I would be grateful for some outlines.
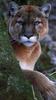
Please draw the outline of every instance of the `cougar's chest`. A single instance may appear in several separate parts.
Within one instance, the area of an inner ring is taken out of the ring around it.
[[[41,50],[39,44],[35,45],[30,48],[26,47],[23,45],[15,43],[15,44],[12,45],[15,53],[16,58],[19,62],[21,69],[28,70],[34,70],[34,66],[37,60],[40,55]]]

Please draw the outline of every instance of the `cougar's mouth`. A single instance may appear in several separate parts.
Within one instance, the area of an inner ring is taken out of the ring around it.
[[[25,36],[21,36],[20,39],[20,43],[21,43],[26,46],[29,47],[33,46],[37,41],[37,37],[35,36],[31,36],[33,37],[28,38]]]

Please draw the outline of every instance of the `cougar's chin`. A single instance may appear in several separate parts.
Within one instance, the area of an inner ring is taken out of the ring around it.
[[[35,36],[31,36],[33,37],[28,38],[25,36],[21,36],[20,39],[20,43],[21,43],[26,46],[29,47],[33,46],[37,41],[37,37]]]
[[[34,45],[34,43],[29,41],[27,41],[23,43],[25,46],[30,47]]]

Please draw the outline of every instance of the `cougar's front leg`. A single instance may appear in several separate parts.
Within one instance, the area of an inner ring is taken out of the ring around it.
[[[46,95],[47,99],[48,100],[56,100],[56,87],[55,83],[48,78],[43,74],[41,72],[35,71],[23,70],[24,76],[25,74],[26,79],[30,81],[32,85],[39,89],[42,93]],[[45,98],[45,100],[46,100],[46,99]]]

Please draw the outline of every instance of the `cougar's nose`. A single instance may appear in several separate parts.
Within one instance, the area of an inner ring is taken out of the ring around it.
[[[32,37],[33,35],[33,33],[32,32],[28,32],[23,35],[26,36],[28,38]]]
[[[24,32],[24,36],[26,36],[28,38],[32,37],[34,33],[33,34],[33,29],[32,25],[27,25],[25,28]]]

